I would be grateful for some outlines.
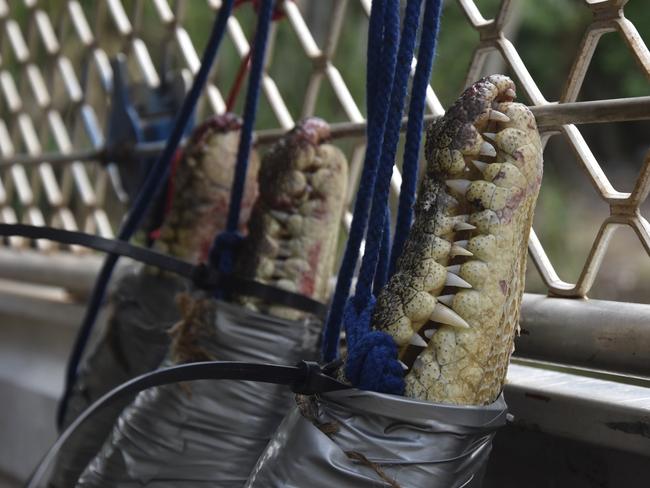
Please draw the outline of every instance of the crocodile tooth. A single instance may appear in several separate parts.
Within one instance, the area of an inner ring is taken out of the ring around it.
[[[446,277],[445,286],[452,286],[462,288],[472,288],[472,285],[467,282],[455,274],[448,272]]]
[[[489,164],[485,162],[477,160],[472,160],[472,163],[482,172],[484,172],[487,168]]]
[[[488,141],[483,141],[480,148],[479,154],[492,157],[496,156],[496,150],[493,145],[487,142]]]
[[[448,294],[446,295],[441,295],[437,297],[436,298],[437,301],[451,307],[452,304],[455,296],[454,294]]]
[[[441,303],[437,303],[430,317],[430,320],[441,323],[460,328],[470,328],[469,324],[459,315],[454,311]]]
[[[509,117],[503,113],[497,110],[492,109],[489,114],[489,119],[492,120],[506,123],[510,121],[510,117]]]
[[[454,231],[458,231],[475,230],[477,227],[473,225],[465,222],[459,222],[454,225]]]
[[[414,333],[409,340],[409,344],[420,347],[426,347],[427,343],[417,333]]]
[[[419,369],[423,367],[424,365],[424,363],[422,359],[419,356],[414,360],[413,365],[413,369]]]
[[[471,180],[459,179],[450,179],[445,182],[449,188],[458,193],[464,195],[471,184]]]
[[[431,339],[434,333],[435,333],[435,329],[431,328],[432,329],[426,329],[428,330],[424,331],[424,335],[427,339]]]
[[[457,265],[451,265],[446,267],[447,271],[455,274],[459,274],[461,266],[460,264],[455,264]]]
[[[497,140],[496,139],[497,134],[492,132],[485,132],[481,135],[485,138],[487,138],[493,141]]]
[[[468,240],[462,240],[460,241],[455,241],[450,250],[450,257],[461,256],[466,256],[470,257],[473,256],[473,253],[467,250]]]
[[[403,370],[405,370],[405,371],[409,369],[407,365],[403,362],[399,360],[398,361]]]

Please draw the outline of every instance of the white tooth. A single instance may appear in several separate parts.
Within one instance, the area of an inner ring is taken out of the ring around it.
[[[484,132],[482,135],[487,138],[495,142],[497,134],[496,133],[488,132]]]
[[[471,184],[471,180],[459,179],[452,179],[450,180],[446,180],[446,183],[449,188],[458,193],[464,195]]]
[[[445,284],[445,286],[450,286],[462,288],[473,288],[470,284],[458,276],[452,273],[447,273]]]
[[[407,365],[403,362],[399,360],[398,361],[403,370],[405,370],[405,371],[409,369]]]
[[[409,344],[420,347],[426,347],[427,343],[417,333],[414,333],[409,340]]]
[[[475,230],[477,227],[473,225],[465,222],[459,222],[454,225],[454,231],[458,231]]]
[[[424,366],[423,361],[419,356],[414,360],[413,365],[413,369],[420,369]]]
[[[450,294],[446,295],[442,295],[437,297],[436,300],[439,302],[451,307],[455,296],[454,294]]]
[[[469,324],[459,315],[456,312],[442,304],[438,303],[435,307],[430,317],[430,320],[460,328],[470,328]]]
[[[516,98],[516,92],[512,89],[510,88],[505,91],[505,95],[513,99]]]
[[[500,122],[502,122],[506,123],[510,121],[509,117],[503,113],[497,110],[492,109],[489,115],[489,119]]]
[[[486,156],[493,157],[497,155],[495,148],[491,144],[486,141],[483,141],[480,148],[480,155],[484,155]]]
[[[426,329],[428,330],[424,331],[424,335],[427,339],[431,339],[434,333],[435,333],[435,329],[431,328],[432,329]]]
[[[465,241],[456,241],[452,246],[450,252],[450,257],[459,256],[473,256],[473,253],[472,253],[466,249],[468,241],[464,240]]]
[[[489,163],[484,162],[477,160],[472,160],[472,163],[482,172],[484,172],[486,170]]]
[[[447,271],[455,274],[459,274],[461,266],[462,265],[459,264],[455,265],[451,265],[446,267]]]

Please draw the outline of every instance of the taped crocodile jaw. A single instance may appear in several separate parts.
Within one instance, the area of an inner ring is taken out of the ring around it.
[[[161,230],[160,238],[155,245],[157,249],[191,262],[205,261],[214,236],[225,228],[230,200],[230,191],[234,175],[236,159],[242,122],[237,116],[227,113],[212,117],[204,122],[195,129],[186,147],[173,179],[174,187],[172,204]],[[252,207],[258,193],[257,182],[257,175],[259,168],[259,159],[255,151],[251,152],[240,216],[240,232],[245,234]]]
[[[347,163],[342,151],[326,142],[330,137],[329,126],[321,119],[309,118],[302,121],[291,131],[270,149],[263,159],[259,175],[261,195],[255,205],[249,226],[250,233],[237,262],[238,272],[243,276],[322,301],[326,301],[336,253],[339,227],[345,199],[347,178]],[[304,314],[284,307],[265,305],[253,299],[243,299],[244,303],[251,307],[283,318],[300,319]]]
[[[468,88],[444,117],[428,129],[426,151],[427,167],[415,207],[415,220],[395,274],[379,295],[372,322],[374,328],[390,333],[400,347],[399,359],[406,365],[406,395],[435,402],[479,405],[494,402],[502,388],[517,327],[524,282],[528,238],[542,175],[542,147],[533,114],[523,105],[514,102],[515,84],[506,76],[494,75],[481,80]]]

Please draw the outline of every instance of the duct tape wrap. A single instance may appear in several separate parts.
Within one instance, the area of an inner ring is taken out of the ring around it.
[[[435,404],[408,398],[352,389],[339,391],[310,397],[299,397],[299,406],[290,412],[278,429],[249,477],[245,488],[271,488],[280,487],[303,488],[328,488],[340,486],[410,488],[477,488],[481,485],[484,468],[491,449],[492,439],[497,429],[505,424],[507,408],[502,395],[491,405],[482,407]]]
[[[81,366],[78,380],[72,393],[64,421],[64,426],[69,425],[93,402],[118,385],[136,376],[156,369],[164,359],[170,343],[168,331],[180,318],[174,299],[177,293],[189,289],[191,283],[174,275],[164,273],[139,265],[134,265],[125,271],[116,284],[111,294],[112,314],[102,336]],[[110,432],[115,421],[128,402],[119,401],[100,412],[78,430],[58,455],[50,485],[61,488],[71,487],[88,463],[97,453]]]
[[[89,465],[78,481],[78,487],[214,487],[242,487],[259,456],[285,415],[294,403],[291,391],[285,386],[251,382],[201,380],[189,383],[158,387],[143,391],[123,412],[99,455]],[[260,314],[239,306],[218,301],[211,309],[214,334],[200,337],[198,344],[202,351],[220,360],[245,361],[292,365],[303,359],[315,359],[321,324],[313,320],[289,321]]]

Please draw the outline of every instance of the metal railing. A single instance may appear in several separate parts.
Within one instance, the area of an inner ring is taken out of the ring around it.
[[[111,236],[124,211],[105,141],[113,75],[109,61],[118,53],[124,53],[132,79],[154,89],[171,73],[188,78],[199,69],[200,33],[188,31],[188,1],[144,0],[63,1],[57,10],[47,11],[45,2],[30,0],[0,2],[0,221],[50,225]],[[479,37],[464,81],[467,85],[484,74],[490,53],[497,52],[517,79],[520,91],[529,99],[543,134],[544,146],[553,137],[565,138],[598,195],[609,206],[610,214],[604,218],[576,283],[562,281],[535,232],[531,235],[529,254],[551,296],[585,297],[592,288],[613,235],[620,226],[630,226],[650,255],[650,226],[639,210],[650,192],[650,151],[630,193],[620,192],[611,184],[577,125],[650,119],[650,97],[576,101],[597,46],[603,34],[620,35],[646,77],[650,78],[650,52],[633,24],[625,16],[626,0],[583,0],[583,7],[592,14],[559,100],[546,100],[509,37],[507,24],[518,3],[512,0],[502,0],[494,19],[486,19],[473,0],[457,0],[457,5]],[[258,144],[270,143],[293,125],[296,118],[314,114],[318,100],[327,89],[341,108],[344,119],[332,122],[333,136],[346,140],[351,170],[350,203],[357,185],[364,151],[363,92],[351,90],[336,62],[345,16],[353,9],[369,14],[370,0],[330,0],[327,10],[304,1],[281,1],[286,18],[273,24],[269,58],[263,85],[266,109],[274,123],[256,133]],[[249,52],[253,15],[250,7],[240,9],[229,21],[226,54],[243,60]],[[199,116],[225,111],[224,94],[229,85],[221,65],[217,64],[201,102]],[[285,93],[271,74],[289,58],[301,57],[305,85]],[[426,100],[427,118],[436,118],[445,112],[433,87],[429,87]],[[192,2],[192,10],[204,16],[206,29],[221,1]],[[295,38],[290,52],[277,50],[279,33]],[[317,25],[320,35],[314,34],[315,21],[305,14],[315,9],[328,20]],[[31,244],[21,238],[11,238],[10,247],[24,248]],[[392,191],[398,193],[401,178],[397,168],[393,174]],[[38,249],[44,251],[58,247],[46,241],[37,241]],[[150,153],[161,148],[154,144],[139,150]],[[359,32],[365,32],[365,25],[358,25]]]

